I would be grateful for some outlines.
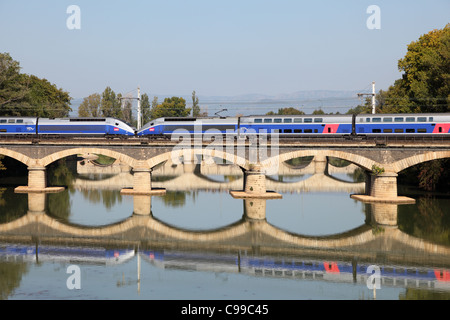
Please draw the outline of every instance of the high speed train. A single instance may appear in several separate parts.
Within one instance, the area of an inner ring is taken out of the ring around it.
[[[47,136],[51,135],[62,136],[104,136],[109,137],[120,136],[118,137],[134,136],[136,130],[121,120],[109,117],[99,118],[49,118],[27,117],[0,117],[0,136],[9,135],[43,135]]]
[[[190,134],[199,135],[218,133],[236,135],[248,134],[275,133],[285,137],[318,136],[327,136],[362,135],[366,136],[405,135],[425,135],[440,134],[449,135],[450,127],[450,113],[431,114],[371,114],[349,115],[276,115],[229,117],[195,118],[160,118],[150,121],[137,132],[137,136],[169,136],[173,134],[186,132]]]
[[[168,117],[155,119],[149,122],[138,131],[123,121],[111,117],[97,118],[48,118],[26,117],[0,117],[0,136],[34,136],[81,136],[128,137],[132,136],[154,138],[162,137],[170,138],[175,134],[186,134],[204,137],[210,135],[248,136],[254,134],[277,134],[281,137],[303,137],[400,136],[430,136],[435,135],[450,136],[450,113],[431,113],[427,114],[370,114],[348,115],[275,115],[228,117],[208,117],[202,118],[180,117]]]

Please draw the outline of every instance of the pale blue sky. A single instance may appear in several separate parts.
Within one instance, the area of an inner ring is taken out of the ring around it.
[[[214,0],[108,1],[84,1],[80,0],[62,1],[34,1],[0,0],[0,52],[9,52],[22,66],[22,71],[46,79],[67,91],[76,99],[93,93],[102,92],[107,85],[117,92],[127,93],[140,85],[142,93],[157,94],[189,95],[193,90],[204,96],[219,95],[223,96],[256,93],[272,95],[307,90],[360,90],[369,87],[372,81],[376,81],[377,89],[387,89],[400,75],[397,69],[397,61],[405,55],[408,44],[434,28],[443,28],[450,20],[450,0],[414,1],[394,0],[312,1],[274,0],[237,0],[218,1]],[[81,30],[70,30],[66,27],[67,7],[72,4],[79,5],[81,12]],[[370,15],[365,11],[369,5],[378,5],[381,10],[381,30],[369,30],[365,23]]]

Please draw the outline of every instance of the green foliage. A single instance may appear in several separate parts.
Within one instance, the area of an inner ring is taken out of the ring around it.
[[[200,114],[199,100],[197,96],[195,91],[193,91],[192,94],[192,102],[193,100],[192,113],[193,117],[198,117]]]
[[[271,111],[265,114],[267,115],[303,115],[305,114],[303,111],[296,109],[292,107],[287,107],[289,108],[280,108],[277,113],[275,113],[272,111]]]
[[[163,103],[157,105],[153,110],[152,114],[152,118],[169,117],[185,117],[190,115],[191,108],[186,108],[186,102],[184,98],[178,97],[172,97],[170,98],[165,98]]]
[[[33,75],[21,74],[19,63],[13,60],[8,53],[0,54],[0,116],[28,116],[51,117],[64,117],[68,115],[71,110],[69,93],[57,88],[56,85],[52,84],[46,79],[41,79]]]
[[[101,97],[98,93],[94,93],[84,98],[81,104],[78,109],[78,116],[83,117],[100,117],[101,115]]]
[[[151,107],[148,94],[145,93],[141,95],[141,102],[142,122],[143,125],[150,121],[151,119],[151,111],[150,107]]]
[[[416,41],[411,42],[408,46],[406,56],[398,61],[398,69],[403,72],[402,78],[398,80],[391,86],[387,92],[380,92],[380,98],[384,105],[380,105],[382,113],[407,113],[446,112],[450,112],[450,24],[448,24],[442,29],[433,30],[423,35]]]
[[[116,96],[115,92],[108,86],[108,88],[107,86],[102,94],[101,102],[101,106],[102,116],[107,117],[122,118],[122,114],[120,98],[122,96]]]
[[[366,114],[371,113],[371,106],[367,105],[367,103],[364,105],[358,105],[357,107],[349,109],[347,112],[347,114]]]
[[[381,174],[385,172],[385,169],[383,167],[379,167],[375,165],[373,165],[372,168],[372,175],[377,175]]]

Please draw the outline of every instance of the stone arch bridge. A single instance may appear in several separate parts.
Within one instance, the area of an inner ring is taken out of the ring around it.
[[[121,190],[125,194],[163,194],[165,190],[152,188],[151,179],[152,168],[169,160],[175,163],[181,159],[185,165],[190,163],[194,165],[200,161],[226,161],[237,165],[244,171],[243,191],[230,191],[235,198],[280,198],[281,195],[266,190],[266,175],[276,171],[280,164],[293,158],[314,156],[317,165],[326,165],[326,157],[333,157],[346,160],[364,169],[367,174],[365,195],[354,195],[358,200],[378,202],[408,203],[415,200],[397,196],[397,176],[400,171],[423,162],[450,157],[450,140],[425,141],[419,140],[384,140],[380,142],[376,140],[364,140],[360,141],[335,139],[319,140],[310,140],[255,142],[246,141],[242,143],[236,142],[225,144],[201,141],[180,142],[176,141],[152,142],[133,139],[112,141],[100,139],[93,140],[85,139],[72,139],[70,140],[45,140],[41,141],[15,140],[0,141],[0,155],[4,155],[21,162],[27,166],[29,171],[28,185],[16,188],[16,192],[54,192],[60,190],[47,185],[46,174],[46,167],[57,160],[70,156],[84,154],[100,154],[117,159],[132,168],[133,176],[133,188]]]

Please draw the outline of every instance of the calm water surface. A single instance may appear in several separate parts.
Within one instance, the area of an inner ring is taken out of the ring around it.
[[[170,175],[154,173],[154,186],[166,187],[167,195],[141,199],[120,195],[120,189],[129,185],[125,174],[113,184],[110,179],[119,175],[79,174],[76,169],[59,169],[68,188],[63,192],[30,201],[28,194],[15,194],[12,187],[3,187],[0,199],[0,271],[0,298],[12,300],[39,299],[150,299],[265,300],[334,299],[357,300],[376,299],[396,300],[403,299],[450,299],[450,236],[449,197],[416,197],[416,204],[398,206],[398,225],[393,227],[380,226],[373,222],[372,213],[379,209],[349,198],[350,193],[359,193],[361,184],[346,173],[337,173],[321,187],[308,187],[313,191],[305,191],[303,183],[315,174],[293,174],[271,177],[284,199],[265,201],[234,199],[222,184],[239,182],[240,175],[196,175],[218,183],[183,190],[183,175],[191,179],[187,173]],[[69,237],[55,225],[95,231],[118,225],[135,218],[138,207],[151,208],[151,216],[140,216],[148,221],[146,227],[103,240],[83,237]],[[380,288],[375,291],[367,285],[369,265],[380,267]],[[30,216],[45,216],[48,222],[27,229],[27,225],[17,226],[17,222]],[[69,289],[67,281],[73,274],[67,270],[71,266],[78,266],[80,289]],[[266,221],[250,221],[245,217],[249,210],[265,211]],[[437,254],[419,249],[424,242],[437,249]],[[190,237],[205,235],[200,242],[191,242]],[[333,180],[349,184],[344,188]],[[176,187],[169,187],[176,180]],[[59,179],[55,185],[64,183]]]

